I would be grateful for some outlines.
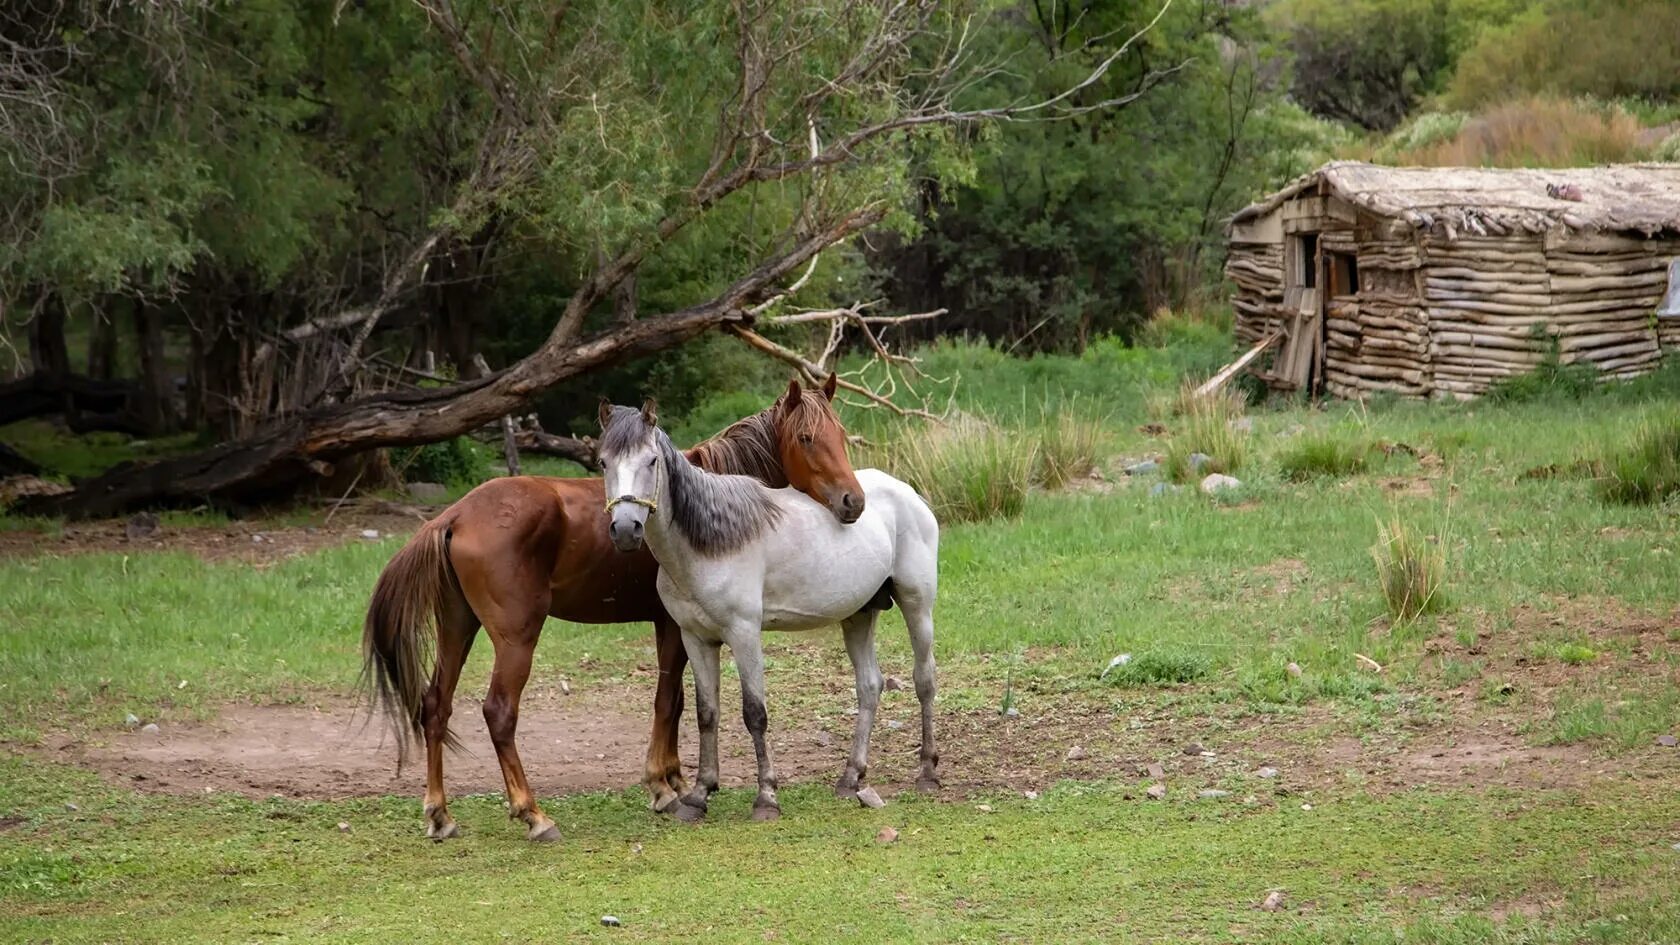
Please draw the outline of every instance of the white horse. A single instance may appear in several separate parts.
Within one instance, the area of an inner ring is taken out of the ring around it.
[[[908,485],[875,469],[856,471],[865,496],[864,511],[854,524],[841,525],[827,509],[793,489],[772,489],[748,477],[712,474],[690,464],[658,427],[651,402],[639,411],[601,403],[603,433],[599,448],[611,517],[609,533],[619,551],[634,551],[644,539],[661,567],[656,586],[666,608],[679,625],[694,671],[701,754],[697,783],[673,813],[685,820],[700,820],[718,783],[717,725],[720,644],[729,644],[739,672],[745,725],[754,739],[759,787],[752,814],[756,820],[778,817],[777,782],[767,743],[762,630],[808,630],[840,623],[856,678],[858,709],[852,754],[834,789],[839,797],[856,798],[867,769],[869,740],[883,682],[876,660],[874,635],[878,613],[897,602],[909,627],[922,726],[918,788],[938,787],[933,718],[935,683],[932,610],[936,598],[938,525],[928,506]]]

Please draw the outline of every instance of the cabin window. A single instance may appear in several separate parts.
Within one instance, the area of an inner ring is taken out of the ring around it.
[[[1312,232],[1296,237],[1295,285],[1305,288],[1315,288],[1317,284],[1317,262],[1318,236]]]
[[[1356,257],[1352,254],[1340,253],[1325,253],[1327,283],[1330,297],[1352,296],[1359,292],[1359,277]]]

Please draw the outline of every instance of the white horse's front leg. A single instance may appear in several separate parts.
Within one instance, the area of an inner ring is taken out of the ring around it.
[[[757,762],[758,790],[754,803],[752,816],[754,820],[775,820],[781,815],[776,793],[777,782],[767,738],[767,714],[761,628],[755,625],[742,625],[731,629],[726,638],[734,654],[741,686],[743,719],[753,741]]]
[[[836,796],[845,799],[856,799],[868,766],[869,744],[883,683],[876,656],[875,631],[879,611],[867,610],[846,619],[842,624],[846,647],[854,669],[858,707],[852,752],[847,765],[835,786]]]
[[[703,820],[708,807],[709,796],[717,790],[719,781],[717,727],[720,685],[720,644],[697,636],[685,627],[682,631],[683,644],[690,660],[695,682],[695,699],[699,738],[699,764],[695,786],[672,813],[679,819],[690,822]]]

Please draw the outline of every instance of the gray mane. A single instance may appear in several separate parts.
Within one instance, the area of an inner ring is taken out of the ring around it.
[[[599,451],[610,456],[642,446],[650,435],[667,469],[670,512],[675,527],[700,554],[709,556],[738,550],[778,522],[781,514],[765,484],[747,476],[710,473],[691,463],[660,428],[647,426],[636,409],[614,406],[611,419],[603,431]]]

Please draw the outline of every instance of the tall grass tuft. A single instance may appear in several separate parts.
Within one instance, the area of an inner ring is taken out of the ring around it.
[[[1278,462],[1282,474],[1289,480],[1299,482],[1318,477],[1342,477],[1363,472],[1367,469],[1372,445],[1364,439],[1348,440],[1329,433],[1317,432],[1303,435],[1280,455]]]
[[[1031,437],[1008,431],[969,415],[957,415],[945,427],[921,429],[918,434],[903,437],[887,449],[883,459],[887,468],[918,490],[942,522],[969,522],[1018,516],[1024,507],[1038,453]]]
[[[1396,511],[1387,522],[1378,521],[1378,540],[1371,550],[1376,566],[1383,596],[1390,614],[1401,622],[1413,620],[1420,615],[1439,611],[1446,605],[1443,590],[1446,577],[1446,558],[1444,541],[1435,536],[1427,536],[1401,518]]]
[[[1228,389],[1203,397],[1193,396],[1191,385],[1185,384],[1175,402],[1174,408],[1178,415],[1172,426],[1172,432],[1164,451],[1166,472],[1171,480],[1182,483],[1212,473],[1233,473],[1244,466],[1249,453],[1249,432],[1242,422],[1246,403],[1241,392]],[[1198,452],[1210,458],[1198,469],[1193,467],[1190,457]]]
[[[1602,106],[1586,101],[1533,97],[1499,104],[1475,118],[1463,122],[1451,137],[1424,138],[1415,147],[1395,149],[1394,157],[1400,163],[1450,167],[1572,167],[1645,160],[1653,149],[1642,141],[1643,127],[1636,116],[1617,106]]]
[[[1047,489],[1059,489],[1076,480],[1089,476],[1096,469],[1103,429],[1101,421],[1074,412],[1064,412],[1045,418],[1038,432],[1039,442],[1033,477],[1036,482]]]
[[[1605,465],[1605,476],[1600,481],[1601,493],[1607,500],[1625,504],[1655,504],[1680,493],[1680,415],[1671,414],[1642,424],[1631,447],[1609,458]]]

